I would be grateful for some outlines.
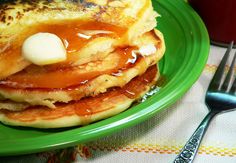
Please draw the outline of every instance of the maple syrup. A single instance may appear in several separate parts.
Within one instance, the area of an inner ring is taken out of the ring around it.
[[[127,69],[132,67],[138,60],[141,56],[137,57],[132,51],[137,48],[131,47],[124,48],[119,48],[115,51],[119,54],[119,60],[117,64],[113,68],[101,71],[98,69],[86,72],[81,72],[78,67],[72,67],[64,69],[60,69],[51,71],[52,70],[43,67],[36,66],[34,71],[33,67],[29,67],[29,72],[27,69],[13,75],[4,80],[0,80],[0,87],[4,87],[19,88],[24,89],[31,88],[38,89],[36,88],[57,89],[61,89],[79,85],[82,84],[86,84],[89,80],[93,79],[98,76],[104,74],[114,74],[117,72],[121,72]],[[90,64],[92,63],[87,63]]]
[[[80,116],[81,120],[83,121],[82,124],[86,124],[87,122],[91,122],[91,116],[101,112],[103,112],[109,109],[109,107],[98,107],[104,105],[106,106],[112,98],[120,100],[119,96],[126,97],[130,99],[136,99],[140,96],[142,92],[146,91],[147,87],[153,84],[155,78],[158,71],[156,65],[149,68],[143,75],[136,77],[127,84],[122,88],[114,88],[98,96],[85,98],[78,101],[73,101],[67,104],[57,103],[55,109],[51,109],[43,106],[30,106],[28,109],[21,111],[21,113],[4,110],[0,112],[4,113],[8,118],[16,120],[14,121],[30,122],[34,121],[38,119],[47,120],[51,120],[61,118],[67,116],[72,116],[76,115]],[[132,91],[132,94],[128,93]]]

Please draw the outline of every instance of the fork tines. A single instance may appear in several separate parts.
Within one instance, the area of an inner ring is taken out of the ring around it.
[[[228,48],[225,54],[222,59],[221,63],[220,63],[210,84],[208,89],[209,91],[214,90],[220,90],[226,92],[234,93],[236,90],[236,78],[235,78],[231,87],[230,89],[230,83],[231,82],[234,75],[234,70],[236,58],[236,53],[235,53],[232,61],[228,72],[225,78],[224,79],[224,75],[226,64],[232,50],[234,44],[233,40],[228,47]]]

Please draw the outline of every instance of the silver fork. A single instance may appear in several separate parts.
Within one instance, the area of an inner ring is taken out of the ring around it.
[[[227,111],[232,110],[236,108],[236,98],[235,94],[236,88],[236,77],[232,83],[232,77],[235,76],[234,73],[234,69],[236,57],[236,53],[235,53],[229,70],[225,78],[224,77],[224,73],[227,61],[230,55],[230,53],[234,44],[232,41],[228,48],[210,83],[210,84],[206,93],[205,102],[209,110],[209,112],[203,120],[190,138],[177,156],[174,161],[174,163],[191,163],[194,159],[195,156],[197,152],[202,139],[208,127],[210,122],[214,116],[220,113]]]

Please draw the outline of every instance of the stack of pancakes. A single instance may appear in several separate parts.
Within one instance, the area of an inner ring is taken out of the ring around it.
[[[0,101],[0,121],[6,124],[20,126],[25,126],[41,128],[51,128],[66,127],[86,124],[115,115],[125,110],[134,102],[139,99],[155,85],[159,75],[158,68],[156,64],[164,54],[165,48],[164,40],[161,32],[155,29],[157,13],[153,9],[152,4],[150,0],[110,0],[58,1],[49,1],[45,0],[37,1],[32,1],[15,0],[8,2],[0,2]],[[24,40],[32,35],[41,32],[52,33],[56,35],[63,41],[67,54],[67,60],[62,62],[41,66],[35,65],[24,58],[21,51]]]

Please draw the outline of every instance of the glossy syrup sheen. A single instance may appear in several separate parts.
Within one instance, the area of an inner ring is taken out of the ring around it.
[[[61,38],[65,45],[67,50],[68,55],[72,53],[77,52],[85,45],[94,38],[103,36],[107,36],[111,37],[116,38],[120,37],[126,30],[127,29],[123,28],[113,25],[105,23],[94,21],[88,21],[90,22],[84,21],[77,21],[73,20],[75,21],[69,21],[53,23],[46,24],[41,24],[35,28],[36,31],[53,33],[54,34]],[[94,30],[98,30],[102,31],[111,32],[112,33],[99,33],[95,35],[86,35],[90,37],[87,38],[85,37],[81,37],[80,34],[84,34],[84,31],[88,31],[88,30],[92,31]]]
[[[81,117],[84,122],[82,123],[91,122],[90,116],[100,112],[104,112],[105,111],[113,108],[115,102],[120,102],[120,100],[125,100],[126,98],[137,100],[145,90],[148,88],[146,87],[152,85],[155,80],[156,75],[158,70],[156,64],[147,70],[143,75],[137,77],[132,80],[122,88],[114,88],[107,92],[98,96],[85,98],[84,99],[66,104],[56,104],[56,109],[51,109],[41,106],[31,107],[18,113],[9,111],[6,110],[2,111],[8,118],[24,122],[30,122],[34,121],[38,118],[44,120],[51,120],[61,118],[66,116],[70,116],[77,115]]]
[[[72,57],[73,59],[73,54],[77,52],[90,41],[98,37],[106,36],[107,37],[118,38],[122,36],[126,31],[128,29],[105,23],[94,21],[71,20],[67,20],[62,22],[61,21],[57,22],[46,22],[26,27],[26,29],[21,31],[18,35],[13,37],[5,44],[0,44],[0,49],[1,47],[0,53],[1,55],[13,57],[21,56],[21,48],[24,41],[26,39],[30,36],[37,33],[44,32],[52,33],[56,35],[61,38],[61,39],[64,43],[67,51],[67,57],[69,61]],[[110,32],[111,33],[102,33],[90,36],[88,38],[82,37],[81,38],[79,34],[84,34],[82,33],[87,30],[98,30]]]
[[[61,38],[65,45],[67,52],[67,59],[69,62],[76,54],[78,57],[78,51],[89,42],[95,38],[104,36],[119,39],[121,35],[125,33],[126,29],[114,25],[98,22],[92,21],[84,21],[72,20],[74,21],[58,22],[42,23],[34,26],[26,32],[22,32],[25,34],[22,37],[21,41],[17,40],[18,46],[11,46],[4,51],[3,53],[7,54],[12,53],[20,53],[20,48],[23,42],[24,38],[38,32],[47,32],[55,34]],[[120,48],[118,51],[120,55],[120,60],[116,68],[110,69],[106,71],[95,71],[88,73],[78,73],[77,68],[70,65],[67,65],[67,61],[62,64],[56,64],[49,66],[39,67],[32,66],[28,68],[34,67],[37,71],[35,73],[29,72],[24,70],[16,74],[11,76],[5,80],[0,81],[0,86],[8,86],[16,88],[63,88],[71,86],[86,81],[104,73],[110,73],[116,71],[122,67],[126,67],[125,65],[128,60],[133,57],[126,52],[130,50],[124,48],[123,51]],[[109,33],[100,33],[93,35],[89,36],[89,38],[79,36],[85,31],[97,31],[106,31]],[[56,71],[51,71],[52,68]],[[125,54],[127,53],[127,55],[122,55]]]
[[[101,71],[100,72],[97,68],[91,71],[82,71],[77,67],[71,67],[71,68],[55,70],[51,71],[50,69],[46,69],[45,67],[35,67],[35,71],[27,71],[27,69],[9,77],[5,80],[0,81],[0,86],[3,87],[5,86],[13,88],[60,88],[60,89],[69,87],[81,84],[85,84],[88,81],[100,75],[105,74],[114,74],[114,75],[118,72],[125,70],[131,67],[135,64],[139,57],[132,51],[136,49],[137,48],[131,47],[127,47],[125,48],[119,48],[115,51],[119,56],[119,60],[113,68]],[[31,70],[34,67],[30,67]]]

